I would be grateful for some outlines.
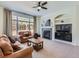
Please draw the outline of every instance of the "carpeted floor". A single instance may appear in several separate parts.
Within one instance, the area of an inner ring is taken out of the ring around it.
[[[44,39],[44,49],[40,50],[39,52],[33,51],[33,58],[75,58],[79,57],[79,47],[77,46],[75,46],[68,44],[55,41]]]

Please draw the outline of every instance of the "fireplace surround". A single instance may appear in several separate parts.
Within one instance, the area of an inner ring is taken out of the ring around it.
[[[52,40],[52,28],[42,28],[42,37],[47,39]]]

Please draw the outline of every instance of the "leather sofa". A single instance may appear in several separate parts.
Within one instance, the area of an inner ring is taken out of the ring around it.
[[[3,51],[0,47],[0,58],[23,58],[28,57],[26,58],[31,58],[32,56],[33,49],[32,46],[27,46],[25,47],[20,49],[16,51],[15,51],[12,53],[6,56],[5,56]],[[9,41],[11,42],[11,46],[14,42],[10,40],[12,40],[9,36]],[[13,48],[13,50],[14,50],[14,49]]]
[[[32,56],[33,48],[31,47],[27,47],[29,48],[24,48],[15,52],[12,53],[12,54],[5,56],[4,55],[1,48],[0,49],[0,58],[31,58]]]

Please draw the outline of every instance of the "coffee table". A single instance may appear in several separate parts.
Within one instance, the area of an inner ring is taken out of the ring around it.
[[[37,51],[41,50],[42,48],[43,50],[43,41],[41,41],[38,43],[34,40],[36,39],[28,39],[28,45],[33,45],[33,48]]]

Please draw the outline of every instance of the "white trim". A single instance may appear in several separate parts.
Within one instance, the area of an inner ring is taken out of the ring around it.
[[[54,41],[62,42],[63,43],[72,44],[73,46],[73,43],[71,42],[69,42],[57,39],[54,39]]]
[[[52,40],[57,41],[63,43],[70,44],[75,46],[79,46],[79,45],[74,44],[72,40],[72,42],[63,41],[63,40],[54,39]]]

